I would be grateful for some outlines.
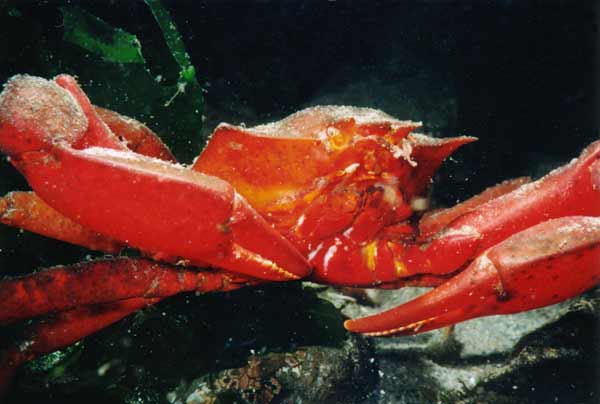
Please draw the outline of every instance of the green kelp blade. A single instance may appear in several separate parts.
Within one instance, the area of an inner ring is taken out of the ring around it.
[[[166,107],[170,106],[176,97],[185,92],[188,85],[197,91],[200,87],[196,79],[196,75],[195,68],[192,64],[188,53],[186,52],[184,42],[173,21],[168,11],[163,5],[160,0],[145,0],[162,32],[166,43],[170,50],[173,57],[180,68],[177,90],[169,100],[164,105]],[[199,101],[200,107],[203,102],[199,91],[200,96]]]
[[[145,0],[162,32],[166,43],[170,50],[173,57],[182,70],[183,71],[188,71],[187,75],[182,73],[183,78],[189,81],[193,80],[195,77],[194,70],[182,39],[168,11],[162,4],[160,0]]]
[[[127,63],[146,64],[142,55],[140,43],[136,36],[129,33],[121,29],[113,27],[99,18],[78,7],[60,7],[63,16],[64,32],[63,40],[72,43],[98,55],[107,61],[117,63]]]

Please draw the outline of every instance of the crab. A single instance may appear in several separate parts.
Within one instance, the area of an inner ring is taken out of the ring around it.
[[[277,122],[248,128],[221,123],[192,167],[177,164],[169,149],[147,127],[132,119],[92,105],[73,77],[63,74],[51,80],[22,75],[9,79],[0,97],[0,148],[31,185],[32,192],[13,192],[0,199],[1,222],[110,255],[68,267],[56,266],[26,276],[0,279],[0,325],[40,317],[43,321],[33,322],[29,337],[5,349],[0,362],[0,384],[7,385],[15,369],[24,362],[72,343],[140,309],[177,293],[227,291],[268,282],[303,280],[338,286],[389,288],[428,286],[435,288],[412,301],[386,312],[345,322],[346,329],[372,336],[408,335],[436,329],[481,316],[519,312],[557,303],[595,287],[600,281],[600,140],[589,145],[577,159],[535,181],[525,178],[506,181],[449,209],[429,210],[426,195],[433,174],[454,150],[477,139],[472,137],[434,138],[413,132],[421,124],[400,120],[374,109],[339,106],[322,106],[305,109]],[[124,249],[140,251],[136,257],[119,255]]]

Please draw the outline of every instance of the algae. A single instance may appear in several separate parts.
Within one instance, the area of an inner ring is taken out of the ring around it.
[[[107,61],[115,63],[132,63],[145,64],[146,62],[142,56],[141,45],[137,37],[119,28],[114,28],[102,20],[88,12],[78,7],[59,7],[63,15],[64,31],[64,40],[70,42],[90,51]]]
[[[55,75],[65,73],[75,76],[93,103],[139,120],[157,132],[182,162],[191,162],[205,144],[207,136],[202,134],[204,101],[204,90],[198,81],[195,68],[185,49],[184,39],[178,31],[167,10],[157,1],[138,4],[120,4],[119,7],[145,7],[147,11],[135,19],[118,20],[119,13],[113,13],[110,3],[86,3],[76,6],[66,1],[48,4],[42,1],[25,4],[17,1],[2,3],[3,11],[0,17],[4,35],[13,39],[3,44],[2,61],[8,68],[0,71],[0,79],[4,82],[13,74],[26,73],[49,78]],[[160,10],[159,18],[154,18],[151,11]]]

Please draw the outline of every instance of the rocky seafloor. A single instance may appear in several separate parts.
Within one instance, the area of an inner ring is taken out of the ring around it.
[[[596,345],[600,312],[600,291],[596,290],[567,303],[517,315],[489,317],[459,324],[452,333],[442,330],[411,337],[368,339],[347,333],[341,328],[342,312],[356,316],[394,305],[416,294],[417,290],[373,291],[350,296],[332,288],[298,284],[279,285],[212,296],[183,296],[141,312],[63,351],[49,355],[29,364],[19,373],[15,388],[6,402],[63,402],[70,400],[93,402],[155,403],[165,402],[186,404],[209,403],[472,403],[597,403],[600,354]]]

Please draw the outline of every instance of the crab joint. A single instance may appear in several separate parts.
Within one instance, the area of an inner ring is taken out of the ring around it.
[[[250,261],[271,272],[276,273],[290,280],[296,280],[301,278],[297,275],[282,268],[274,262],[258,254],[246,249],[243,247],[235,243],[232,243],[231,246],[234,257],[239,260]]]

